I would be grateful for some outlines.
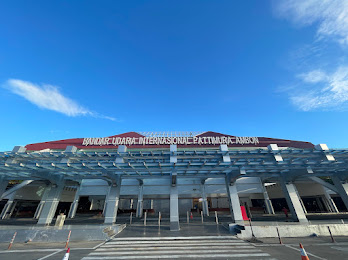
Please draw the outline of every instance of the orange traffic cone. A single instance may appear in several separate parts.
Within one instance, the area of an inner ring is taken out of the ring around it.
[[[299,246],[300,244],[301,259],[302,260],[309,260],[309,258],[304,248],[300,242]]]
[[[70,248],[68,248],[67,251],[62,260],[68,260],[69,258],[70,252]]]
[[[191,219],[193,219],[193,215],[191,211],[190,218]]]

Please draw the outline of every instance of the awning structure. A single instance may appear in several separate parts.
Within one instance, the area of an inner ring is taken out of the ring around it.
[[[56,211],[64,186],[76,186],[76,193],[68,215],[72,219],[76,212],[80,189],[84,190],[86,179],[101,179],[106,181],[102,189],[107,190],[104,208],[104,223],[111,224],[116,222],[119,201],[121,194],[121,188],[126,189],[133,186],[137,199],[137,216],[141,217],[143,198],[145,192],[158,198],[163,195],[169,197],[170,230],[179,230],[179,197],[183,194],[197,194],[198,188],[202,201],[204,215],[209,216],[207,193],[210,183],[219,183],[218,194],[223,194],[227,199],[233,222],[243,224],[238,191],[244,185],[254,185],[263,195],[267,212],[274,215],[273,207],[265,186],[266,182],[279,184],[286,200],[294,220],[304,223],[308,222],[303,204],[295,183],[303,181],[311,181],[330,189],[339,195],[348,209],[348,149],[330,149],[324,144],[314,145],[309,142],[263,137],[246,137],[227,135],[209,131],[200,133],[190,132],[180,133],[176,132],[146,133],[129,132],[107,137],[79,138],[29,144],[24,147],[16,147],[10,152],[0,152],[0,194],[4,193],[10,180],[24,180],[21,185],[35,181],[45,182],[45,190],[35,214],[39,224],[50,224]],[[13,200],[9,200],[0,216],[1,218],[11,211]],[[324,189],[328,207],[335,213],[335,204]],[[331,177],[330,183],[318,177]],[[192,189],[193,193],[187,193],[188,185]],[[242,177],[257,177],[248,179]]]
[[[167,148],[155,149],[128,149],[123,145],[119,145],[117,149],[89,151],[72,146],[67,146],[65,151],[50,150],[36,151],[28,151],[23,147],[15,147],[12,152],[0,152],[0,172],[1,186],[4,192],[8,180],[38,180],[47,182],[47,190],[41,201],[36,214],[39,224],[50,224],[57,207],[62,190],[68,183],[75,182],[78,187],[83,179],[102,179],[107,181],[109,185],[105,203],[105,223],[111,224],[116,222],[118,203],[123,179],[136,179],[139,183],[138,202],[142,204],[143,188],[143,179],[150,179],[157,180],[162,178],[168,180],[167,185],[170,202],[170,230],[179,230],[179,221],[178,200],[180,192],[178,179],[199,179],[204,199],[205,214],[208,215],[208,207],[205,190],[205,180],[213,178],[224,178],[225,187],[232,218],[235,223],[243,223],[236,180],[242,177],[258,177],[262,188],[266,203],[269,212],[274,212],[264,184],[268,182],[280,183],[294,220],[308,224],[304,208],[294,182],[305,179],[313,181],[331,189],[339,194],[348,209],[348,185],[345,181],[348,177],[348,149],[328,149],[326,145],[321,144],[310,149],[288,148],[279,148],[277,144],[271,144],[264,148],[247,148],[241,149],[229,148],[225,143],[213,148],[181,149],[176,145],[171,145]],[[73,201],[69,215],[73,217],[76,211],[78,200]],[[334,185],[330,184],[317,177],[330,176]],[[332,199],[328,198],[328,203],[332,203]]]
[[[102,178],[108,180],[117,175],[123,178],[156,178],[170,175],[175,171],[178,178],[200,177],[205,178],[223,177],[232,173],[236,178],[240,176],[247,177],[260,177],[271,181],[280,177],[291,178],[298,178],[318,176],[338,176],[345,178],[348,172],[348,149],[319,150],[315,149],[266,149],[232,150],[228,151],[205,149],[172,151],[166,150],[111,152],[104,152],[100,151],[90,152],[79,150],[72,152],[63,151],[37,152],[27,152],[24,148],[24,152],[0,152],[0,175],[9,179],[35,179],[44,180],[54,176],[63,176],[67,179],[74,180]],[[170,158],[175,158],[174,162]]]

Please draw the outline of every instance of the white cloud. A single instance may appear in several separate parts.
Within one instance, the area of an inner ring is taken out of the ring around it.
[[[294,52],[293,58],[294,70],[308,71],[305,73],[297,73],[297,77],[300,81],[290,86],[283,90],[289,94],[290,100],[296,107],[303,111],[320,110],[344,110],[348,108],[348,67],[343,54],[339,55],[337,51],[337,45],[324,40],[333,40],[346,47],[348,46],[348,0],[273,0],[275,13],[279,16],[291,21],[297,25],[304,26],[313,26],[316,30],[316,41]],[[342,53],[345,53],[346,48],[342,48]],[[313,69],[318,67],[330,69]]]
[[[338,40],[341,44],[348,45],[348,0],[274,0],[276,14],[292,21],[297,24],[305,26],[314,24],[318,24],[317,35],[319,38],[328,37],[332,37]]]
[[[319,109],[334,109],[341,108],[348,104],[348,66],[341,66],[336,69],[336,71],[330,74],[319,70],[310,71],[306,73],[297,76],[303,80],[303,84],[307,84],[305,88],[300,88],[292,89],[290,96],[292,103],[301,110],[305,111],[309,111]]]
[[[302,79],[304,82],[311,83],[315,83],[327,80],[328,77],[324,71],[320,70],[314,70],[307,73],[303,73],[298,75],[298,77]]]
[[[61,94],[58,88],[54,86],[46,84],[41,85],[41,86],[30,82],[17,79],[9,79],[6,83],[6,88],[15,94],[19,95],[40,108],[45,109],[52,110],[72,117],[81,116],[89,116],[111,120],[116,122],[116,118],[105,116],[89,110],[80,105],[76,102],[68,98]]]

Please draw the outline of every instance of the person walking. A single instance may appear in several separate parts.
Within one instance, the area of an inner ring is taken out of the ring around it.
[[[286,219],[286,223],[288,220],[288,209],[284,207],[283,207],[282,211],[284,212]]]

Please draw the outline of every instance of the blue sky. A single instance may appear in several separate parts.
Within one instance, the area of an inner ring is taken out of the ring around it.
[[[348,148],[348,2],[339,0],[220,1],[15,1],[3,1],[0,5],[0,88],[1,134],[0,151],[11,150],[13,146],[46,141],[80,137],[102,137],[130,131],[214,131],[240,136],[262,136],[324,143],[333,148]]]

